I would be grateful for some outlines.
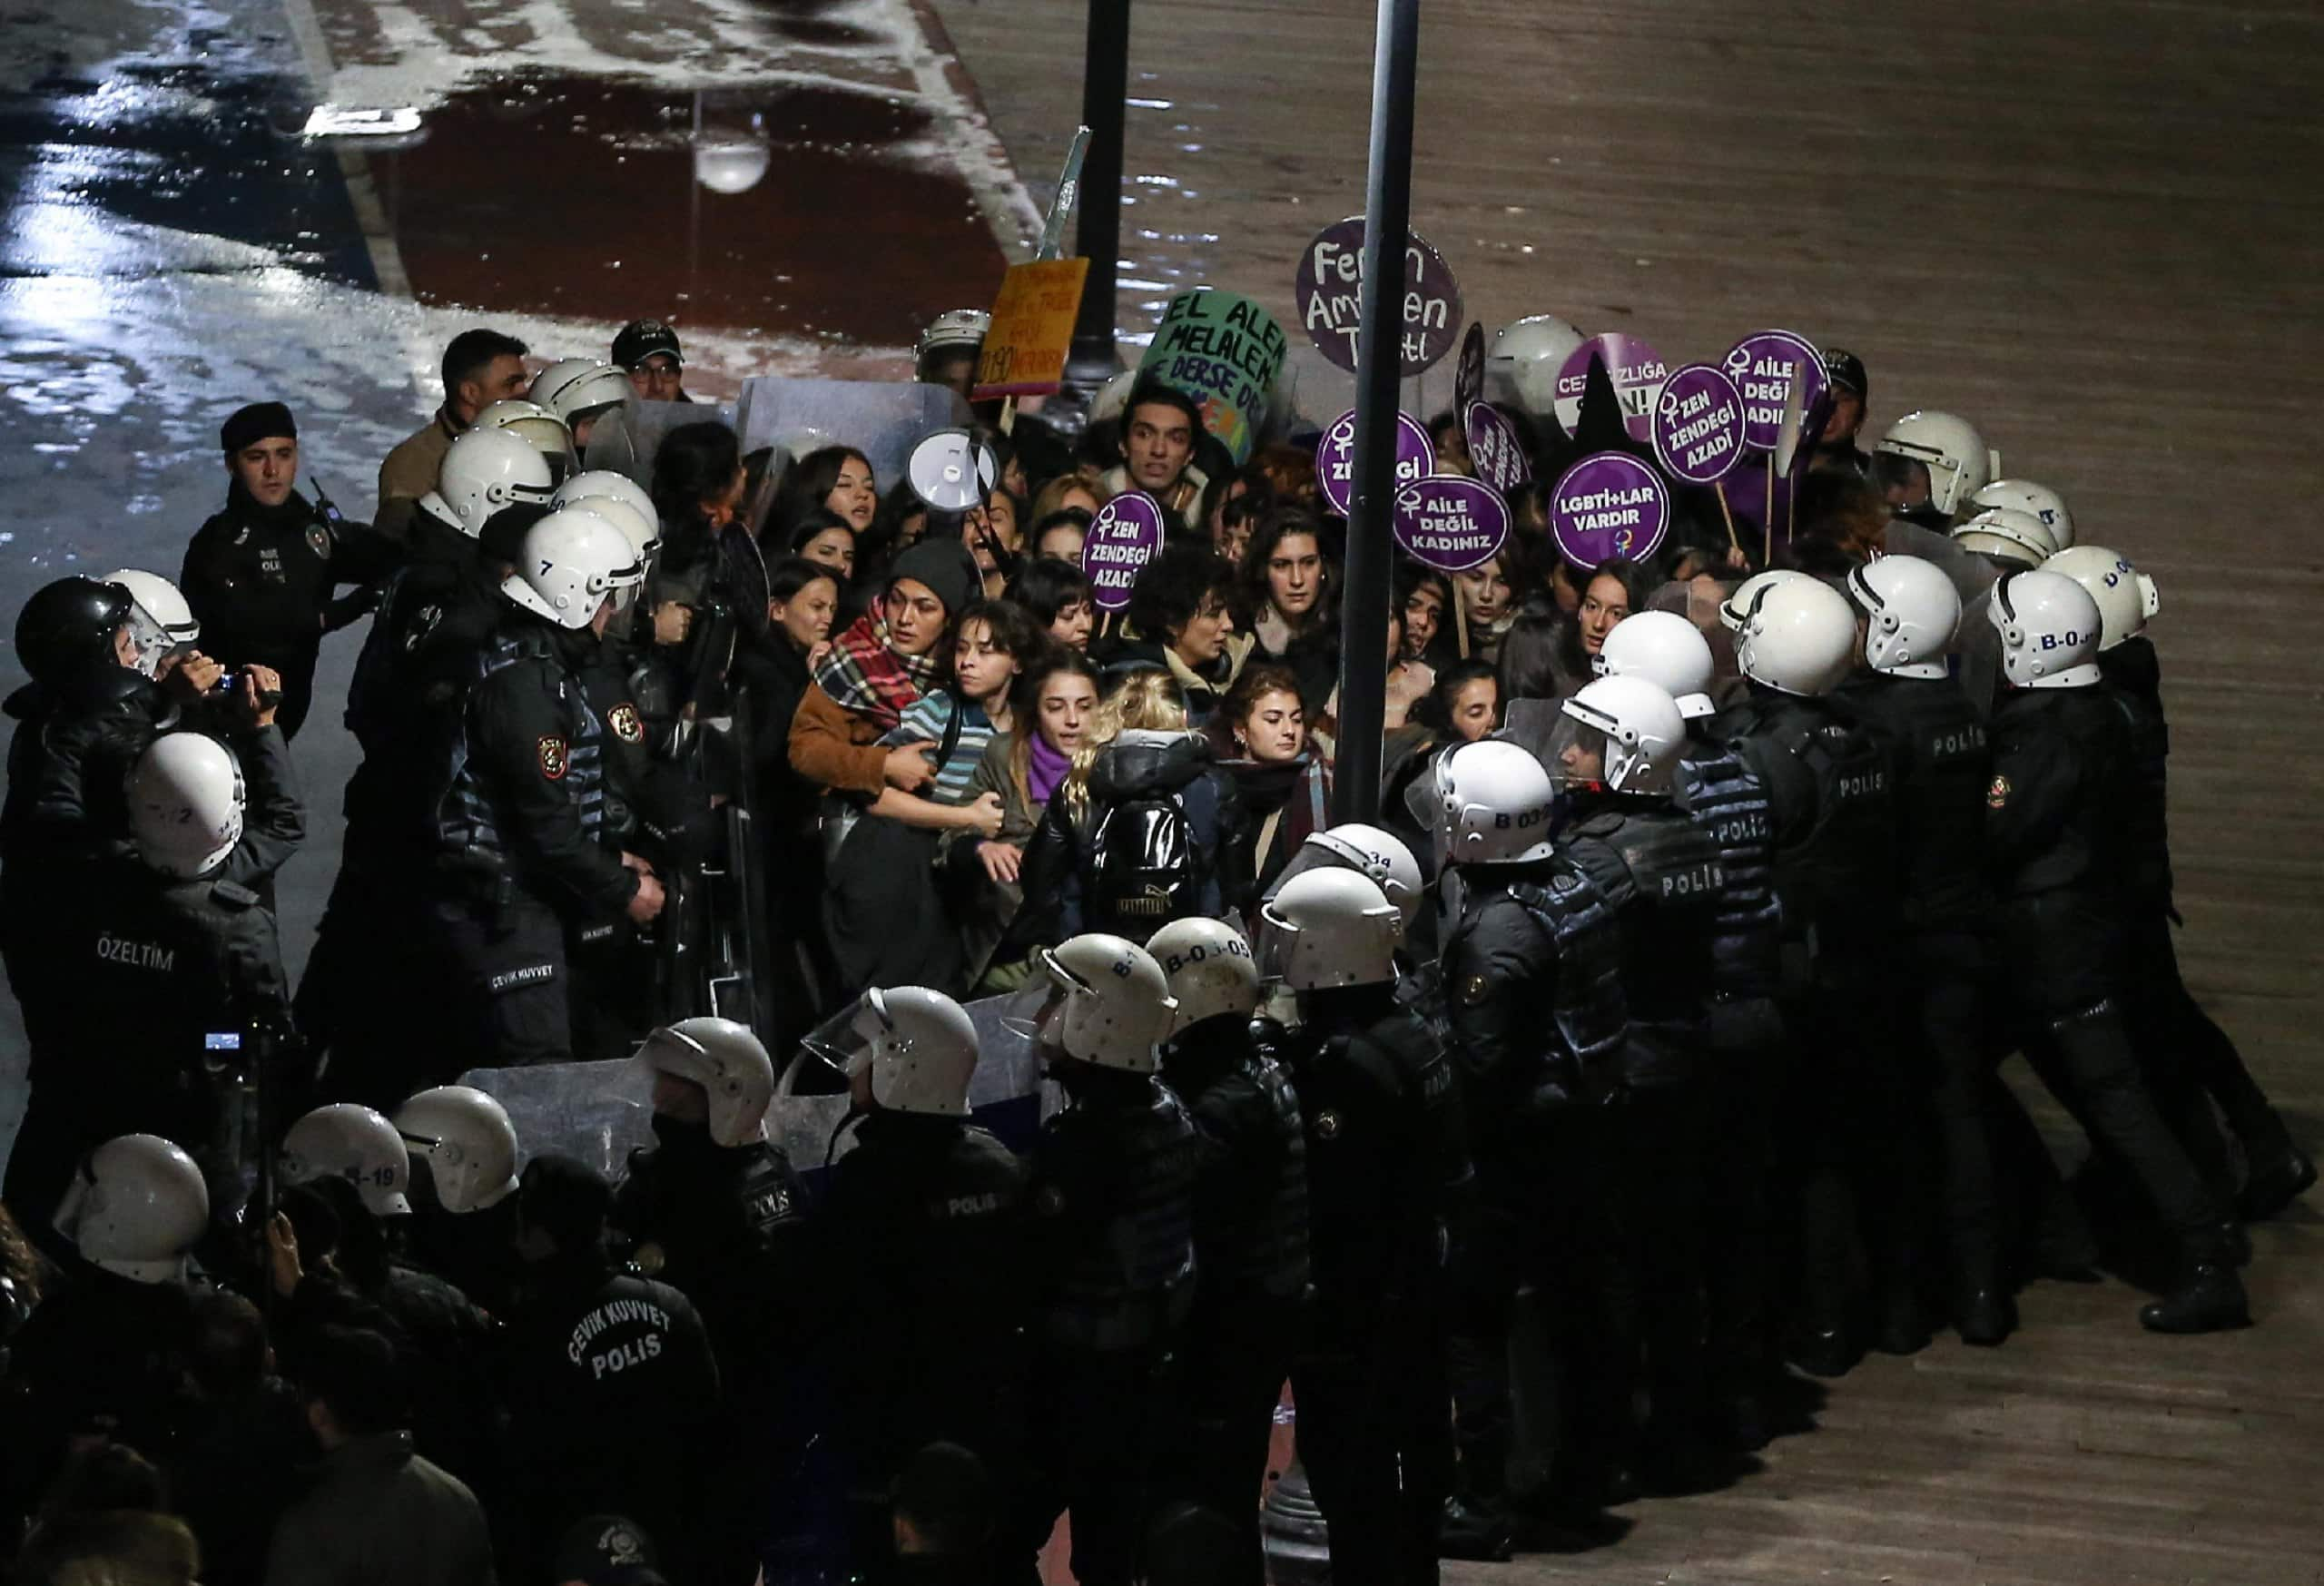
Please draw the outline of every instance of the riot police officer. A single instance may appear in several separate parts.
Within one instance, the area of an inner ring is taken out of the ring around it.
[[[1162,1054],[1162,1077],[1187,1106],[1198,1137],[1194,1233],[1199,1282],[1187,1332],[1185,1378],[1193,1424],[1184,1476],[1187,1495],[1228,1519],[1245,1539],[1235,1581],[1256,1586],[1262,1575],[1256,1498],[1263,1484],[1275,1407],[1304,1335],[1309,1277],[1307,1173],[1299,1100],[1285,1071],[1260,1050],[1252,1030],[1260,991],[1256,963],[1243,934],[1223,921],[1196,918],[1167,924],[1146,945],[1166,973],[1177,1007],[1171,1037]]]
[[[1309,1242],[1316,1302],[1307,1350],[1293,1364],[1298,1451],[1328,1526],[1333,1580],[1352,1586],[1436,1581],[1438,1534],[1452,1477],[1443,1369],[1443,1293],[1445,1222],[1469,1176],[1461,1138],[1458,1075],[1429,1026],[1397,1000],[1395,951],[1402,934],[1400,913],[1369,877],[1334,867],[1293,878],[1263,907],[1256,947],[1262,975],[1296,995],[1297,1020],[1279,1051],[1299,1092],[1309,1179]]]
[[[2175,1288],[2141,1310],[2142,1325],[2165,1333],[2205,1332],[2248,1323],[2248,1301],[2234,1263],[2236,1233],[2226,1207],[2165,1121],[2142,1075],[2124,1020],[2124,930],[2131,917],[2123,883],[2133,869],[2129,808],[2136,781],[2126,720],[2104,690],[2097,656],[2102,621],[2096,602],[2069,576],[2036,570],[2006,575],[1995,586],[1989,617],[2001,637],[2006,693],[1990,721],[1994,770],[1987,795],[1988,867],[1998,896],[1997,941],[2017,1029],[2038,1069],[2150,1197],[2176,1244],[2181,1268]]]
[[[421,1269],[449,1283],[488,1310],[501,1311],[511,1295],[517,1136],[506,1110],[495,1098],[468,1086],[442,1086],[418,1092],[398,1107],[390,1118],[409,1148],[415,1209],[409,1238],[409,1253]]]
[[[451,967],[460,1020],[445,1058],[452,1069],[559,1060],[571,1049],[566,947],[568,931],[609,921],[645,923],[661,911],[663,889],[644,862],[606,845],[604,720],[591,704],[580,676],[604,632],[643,580],[627,538],[604,518],[568,509],[542,518],[525,532],[522,563],[500,586],[509,607],[459,705],[458,730],[435,777],[436,860],[429,879],[435,945]]]
[[[1042,1384],[1033,1401],[1025,1500],[1010,1535],[1012,1556],[1030,1559],[1063,1509],[1071,1511],[1074,1575],[1092,1586],[1126,1586],[1134,1579],[1162,1453],[1178,1445],[1175,1404],[1164,1376],[1194,1294],[1192,1226],[1196,1135],[1184,1105],[1158,1079],[1157,1048],[1169,1034],[1175,1008],[1163,970],[1145,949],[1117,936],[1089,932],[1040,953],[1041,978],[1024,993],[1030,1029],[1067,1096],[1067,1107],[1046,1122],[1031,1156],[1033,1320]]]

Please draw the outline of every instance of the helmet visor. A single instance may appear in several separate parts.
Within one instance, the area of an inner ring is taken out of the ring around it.
[[[1256,939],[1253,944],[1259,977],[1263,982],[1279,982],[1287,979],[1299,953],[1302,932],[1299,927],[1282,918],[1269,903],[1262,906]]]
[[[1542,758],[1554,783],[1568,791],[1602,791],[1614,784],[1609,763],[1609,734],[1601,723],[1571,714],[1561,714]]]
[[[141,604],[133,602],[126,626],[132,653],[130,665],[148,679],[157,677],[164,658],[180,644],[164,624],[155,617]]]
[[[1066,1008],[1078,985],[1073,976],[1055,960],[1054,954],[1045,951],[1039,954],[1043,971],[1006,997],[1000,1013],[1003,1029],[1033,1043],[1037,1048],[1061,1049],[1063,1045],[1062,1024]]]
[[[867,1066],[875,1050],[895,1039],[894,1025],[881,990],[869,990],[825,1020],[802,1040],[802,1053],[815,1059],[803,1069],[795,1062],[793,1069],[804,1078],[818,1067],[840,1079],[836,1089],[843,1091],[852,1077]],[[832,1094],[832,1089],[793,1089],[793,1094]]]
[[[1885,449],[1876,452],[1872,459],[1872,485],[1896,508],[1910,508],[1927,505],[1934,497],[1929,465],[1920,458]]]

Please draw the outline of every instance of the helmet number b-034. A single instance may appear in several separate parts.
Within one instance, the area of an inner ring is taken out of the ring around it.
[[[1493,823],[1496,830],[1505,830],[1512,828],[1522,830],[1540,823],[1547,818],[1548,810],[1537,806],[1512,814],[1506,812],[1496,812]]]

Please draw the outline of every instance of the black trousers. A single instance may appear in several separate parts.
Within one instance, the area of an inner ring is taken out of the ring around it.
[[[1245,1541],[1236,1572],[1219,1586],[1260,1586],[1264,1571],[1257,1504],[1265,1483],[1275,1414],[1304,1335],[1307,1307],[1300,1302],[1254,1296],[1198,1296],[1181,1345],[1184,1366],[1177,1377],[1186,1397],[1183,1453],[1170,1484],[1173,1495],[1200,1504],[1229,1521]]]
[[[1334,1297],[1324,1294],[1316,1308],[1321,1327],[1338,1327],[1293,1365],[1298,1451],[1327,1525],[1333,1586],[1433,1586],[1439,1580],[1437,1541],[1443,1508],[1452,1486],[1452,1450],[1445,1409],[1444,1341],[1431,1298],[1381,1305],[1375,1295]]]
[[[1915,1106],[1930,1132],[1936,1171],[1931,1214],[1947,1248],[1951,1278],[1962,1288],[1989,1288],[2004,1283],[2004,1231],[1991,1089],[1995,1056],[1988,1047],[1987,959],[1984,940],[1972,932],[1930,934],[1909,941],[1903,954],[1911,970],[1905,1028],[1916,1047],[1925,1106]]]
[[[1779,1243],[1772,1227],[1771,1185],[1775,1172],[1775,1118],[1787,1058],[1782,1020],[1771,998],[1741,998],[1714,1003],[1709,1012],[1710,1061],[1703,1079],[1708,1118],[1718,1120],[1703,1142],[1702,1216],[1706,1350],[1713,1390],[1726,1397],[1756,1395],[1781,1368],[1773,1325],[1773,1295]]]
[[[2196,1001],[2183,981],[2177,958],[2172,926],[2165,906],[2144,909],[2128,933],[2125,999],[2129,1029],[2146,1070],[2197,1090],[2215,1102],[2248,1157],[2262,1161],[2286,1154],[2292,1146],[2280,1116],[2242,1060],[2235,1043]],[[2189,1143],[2201,1157],[2209,1146],[2199,1138]],[[2181,1094],[2175,1108],[2184,1117],[2191,1099]]]
[[[1169,1355],[1158,1346],[1115,1351],[1051,1348],[1044,1356],[1032,1402],[1025,1473],[1011,1521],[1004,1529],[1007,1561],[1027,1563],[1046,1542],[1060,1513],[1071,1516],[1071,1569],[1081,1586],[1131,1586],[1139,1576],[1146,1532],[1155,1513],[1166,1453],[1177,1443],[1168,1421],[1173,1412]]]

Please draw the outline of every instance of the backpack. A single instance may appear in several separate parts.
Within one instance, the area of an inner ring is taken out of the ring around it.
[[[1197,912],[1200,891],[1199,852],[1182,803],[1171,793],[1151,793],[1128,799],[1108,809],[1096,829],[1084,892],[1084,930],[1117,934],[1141,944],[1164,924]]]

